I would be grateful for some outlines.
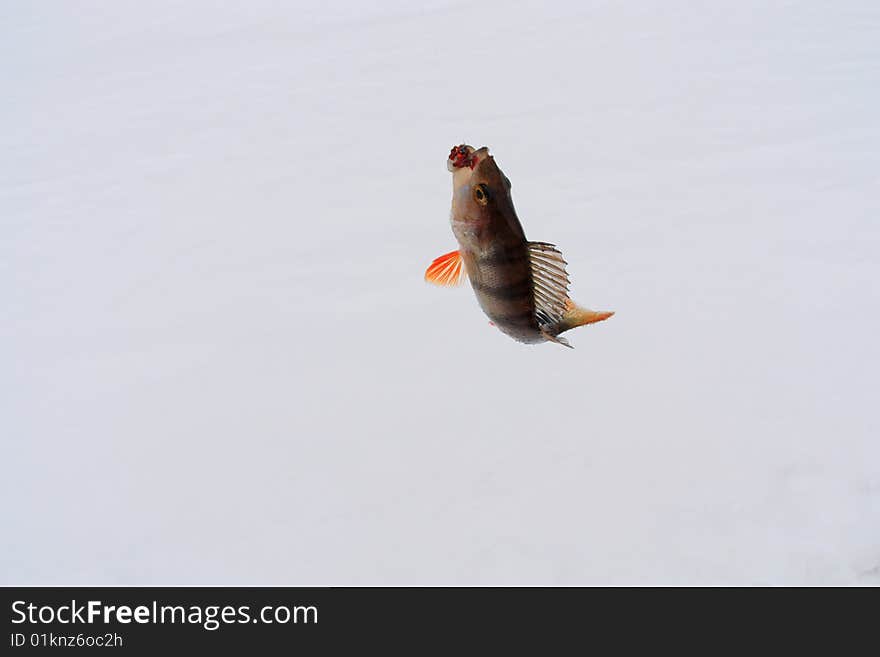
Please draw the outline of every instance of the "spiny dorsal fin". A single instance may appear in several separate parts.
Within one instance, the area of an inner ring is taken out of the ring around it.
[[[428,268],[425,273],[425,281],[440,286],[455,286],[461,283],[464,271],[462,258],[458,250],[445,254],[435,259]]]
[[[565,268],[566,262],[557,248],[552,244],[541,242],[528,242],[528,249],[533,281],[536,317],[540,326],[558,325],[566,311],[569,300],[568,291],[569,279]]]

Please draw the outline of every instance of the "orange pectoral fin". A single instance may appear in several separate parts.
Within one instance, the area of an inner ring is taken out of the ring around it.
[[[461,283],[463,276],[463,262],[460,253],[456,250],[441,256],[435,259],[428,268],[425,273],[425,281],[440,286],[455,286]]]

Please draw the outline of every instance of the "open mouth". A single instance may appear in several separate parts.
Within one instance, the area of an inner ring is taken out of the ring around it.
[[[476,166],[477,160],[473,155],[475,151],[473,147],[463,144],[451,149],[448,160],[448,168],[451,170],[467,166],[472,169]]]

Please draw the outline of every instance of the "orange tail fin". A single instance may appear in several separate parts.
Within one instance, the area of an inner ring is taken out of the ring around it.
[[[605,320],[614,315],[613,311],[595,311],[579,307],[569,299],[566,302],[566,311],[561,320],[559,326],[558,334],[576,327],[594,323]]]

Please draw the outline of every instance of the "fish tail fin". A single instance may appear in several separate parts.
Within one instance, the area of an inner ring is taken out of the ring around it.
[[[558,326],[558,333],[560,333],[581,326],[598,322],[605,320],[614,315],[614,311],[595,311],[577,306],[576,304],[567,298],[565,311],[560,320]]]

